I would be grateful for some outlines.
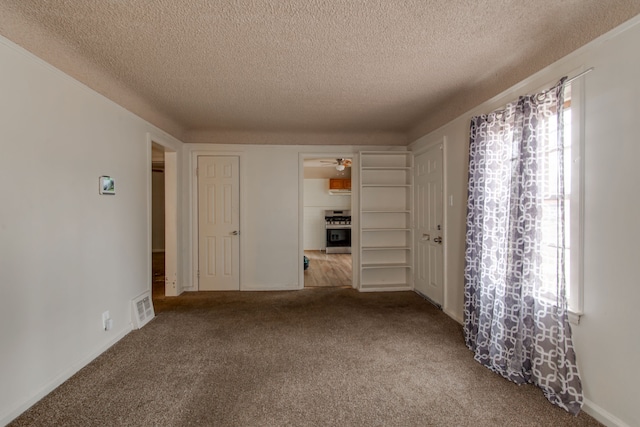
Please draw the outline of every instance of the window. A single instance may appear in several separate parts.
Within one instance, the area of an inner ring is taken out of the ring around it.
[[[555,263],[545,263],[544,259],[554,260],[557,250],[563,250],[565,254],[565,267],[564,271],[570,320],[574,323],[578,323],[582,308],[582,249],[581,192],[582,188],[581,133],[580,126],[582,122],[580,115],[581,111],[579,100],[579,83],[575,82],[566,85],[563,119],[564,151],[564,191],[565,195],[564,212],[564,223],[565,239],[563,247],[558,247],[556,214],[558,205],[557,181],[558,177],[557,162],[558,150],[554,140],[550,138],[545,149],[545,159],[543,163],[547,173],[547,178],[544,194],[543,227],[543,247],[542,251],[543,265],[543,282],[542,297],[552,300],[556,299],[555,272]],[[558,124],[555,115],[550,117],[547,124],[550,136],[555,134]]]

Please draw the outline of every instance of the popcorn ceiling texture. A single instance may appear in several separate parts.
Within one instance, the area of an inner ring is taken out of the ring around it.
[[[484,0],[247,0],[243,1],[167,0],[1,0],[0,5],[0,34],[185,142],[325,144],[403,145],[442,125],[639,13],[640,0],[546,0],[526,1]]]

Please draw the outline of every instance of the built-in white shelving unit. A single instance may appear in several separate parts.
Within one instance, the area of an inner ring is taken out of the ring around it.
[[[412,255],[412,215],[413,157],[410,152],[380,151],[360,152],[360,215],[359,219],[360,231],[360,277],[359,290],[364,291],[386,291],[409,290],[413,288]]]

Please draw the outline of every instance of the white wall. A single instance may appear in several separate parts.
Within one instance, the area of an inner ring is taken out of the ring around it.
[[[0,203],[0,279],[2,294],[0,298],[0,425],[4,425],[131,330],[131,299],[151,288],[149,223],[150,153],[148,131],[179,147],[179,142],[33,56],[4,38],[0,38]],[[116,196],[98,196],[99,175],[112,175],[116,183]],[[109,309],[114,328],[107,332],[102,330],[101,314]]]
[[[584,77],[586,118],[585,124],[584,315],[579,325],[572,327],[586,399],[585,410],[609,425],[640,426],[637,386],[640,382],[640,334],[638,330],[637,315],[640,298],[640,284],[637,264],[640,257],[640,199],[638,166],[640,157],[640,134],[637,129],[640,116],[640,17],[637,18],[571,54],[503,94],[475,108],[470,112],[414,142],[411,148],[416,151],[446,138],[446,166],[447,195],[454,195],[454,205],[446,210],[446,312],[456,319],[462,319],[466,182],[467,176],[469,121],[472,115],[489,112],[523,94],[553,83],[563,76],[575,74],[579,68],[595,67],[595,71]]]
[[[302,157],[353,157],[358,151],[396,149],[399,147],[361,146],[299,146],[285,145],[269,146],[250,144],[250,138],[246,144],[185,144],[183,162],[184,186],[182,191],[191,198],[184,201],[183,212],[190,220],[183,223],[183,232],[188,238],[184,245],[188,260],[184,264],[187,274],[185,290],[190,291],[197,290],[195,276],[197,256],[197,242],[194,192],[196,188],[195,171],[197,155],[223,155],[234,154],[240,156],[240,183],[241,187],[240,228],[240,290],[275,290],[300,289],[304,283],[302,264],[303,242],[301,238],[303,231],[303,208],[300,198],[303,192]],[[357,176],[352,178],[357,186]]]
[[[326,246],[325,219],[325,210],[335,210],[350,209],[351,205],[351,195],[331,195],[329,192],[329,179],[304,179],[304,250],[324,250]]]

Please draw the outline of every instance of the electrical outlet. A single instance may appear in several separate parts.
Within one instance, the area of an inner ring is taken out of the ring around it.
[[[103,330],[106,331],[110,330],[112,325],[112,321],[111,320],[109,311],[106,311],[102,313],[102,320]]]

